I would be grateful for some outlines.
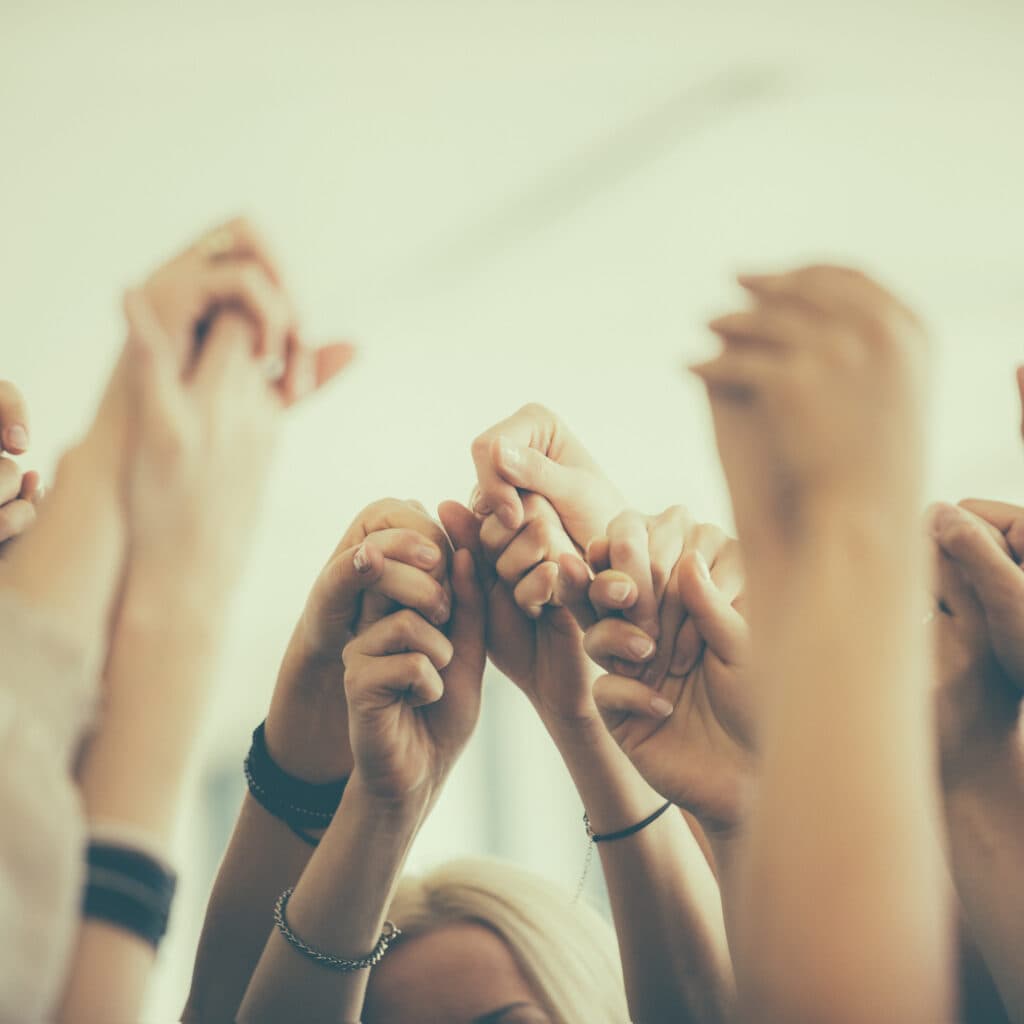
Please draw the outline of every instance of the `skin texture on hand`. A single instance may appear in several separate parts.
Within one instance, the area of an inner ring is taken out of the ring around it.
[[[778,275],[744,276],[738,279],[753,300],[752,308],[713,320],[710,326],[724,343],[720,356],[693,369],[708,388],[718,445],[744,550],[761,564],[771,548],[788,547],[838,510],[884,504],[883,514],[904,513],[917,500],[921,487],[927,339],[917,318],[900,302],[863,274],[843,268],[817,265]]]
[[[583,566],[571,558],[563,558],[563,599],[587,628],[586,647],[591,657],[609,673],[596,681],[593,694],[610,732],[650,786],[696,816],[705,830],[728,834],[737,824],[752,767],[752,710],[745,674],[749,656],[747,627],[735,606],[744,583],[737,544],[715,527],[693,523],[684,510],[671,509],[659,517],[641,517],[607,548],[610,566],[589,584]],[[643,616],[657,624],[657,639],[624,615],[641,604],[645,588],[656,603]]]
[[[353,771],[348,712],[345,699],[342,651],[357,633],[404,606],[438,627],[447,625],[451,604],[449,573],[451,547],[443,531],[418,502],[387,499],[371,504],[356,517],[312,587],[282,663],[266,723],[267,744],[273,757],[288,773],[318,783],[344,777]]]
[[[996,502],[966,501],[959,506],[937,505],[928,514],[934,545],[936,592],[937,705],[944,779],[955,784],[1004,747],[1018,731],[1024,683],[1024,572],[1020,565],[1024,527],[1024,509]]]
[[[287,292],[279,264],[259,230],[247,218],[237,217],[213,229],[152,273],[138,289],[163,331],[180,368],[188,375],[194,368],[201,346],[218,312],[229,310],[245,312],[254,325],[253,352],[267,364],[276,363],[277,391],[287,406],[320,387],[347,365],[355,352],[350,344],[333,344],[311,350],[302,337],[297,312]]]
[[[494,514],[506,529],[518,530],[525,516],[520,491],[532,491],[547,499],[555,509],[566,531],[577,546],[584,550],[592,538],[603,534],[609,521],[626,505],[624,499],[579,441],[553,412],[538,404],[528,404],[507,419],[490,428],[475,439],[471,449],[477,475],[477,495],[471,503],[474,512],[482,516]]]
[[[494,665],[522,690],[547,725],[584,725],[597,722],[598,715],[590,693],[593,671],[582,645],[582,633],[567,610],[554,603],[559,556],[575,550],[550,502],[538,495],[523,495],[524,519],[519,529],[507,529],[494,514],[481,522],[466,508],[454,502],[443,503],[438,514],[454,542],[475,551],[487,604],[487,651]]]
[[[404,608],[362,629],[344,649],[345,687],[355,768],[369,792],[382,799],[403,800],[421,792],[437,793],[477,722],[485,654],[483,597],[470,551],[458,548],[453,556],[451,574],[453,608],[448,637],[411,608]]]

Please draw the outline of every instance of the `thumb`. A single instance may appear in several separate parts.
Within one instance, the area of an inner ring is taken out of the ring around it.
[[[480,541],[481,522],[467,507],[455,501],[444,501],[438,507],[438,516],[456,551],[466,549],[471,555],[481,583],[486,591],[490,591],[497,578],[483,553]]]
[[[492,456],[495,467],[504,479],[518,488],[535,492],[548,499],[557,508],[559,503],[579,496],[582,482],[578,470],[564,467],[535,449],[518,445],[506,436],[499,436],[493,441]]]
[[[679,598],[706,646],[724,663],[733,664],[743,661],[748,641],[748,625],[712,580],[706,560],[700,551],[694,550],[682,555],[676,574],[676,582]]]
[[[932,514],[932,533],[940,547],[960,568],[973,587],[988,616],[1007,614],[1019,615],[1024,599],[1024,572],[993,536],[990,527],[973,513],[956,506],[943,504],[936,507]]]
[[[367,539],[360,544],[347,548],[331,559],[320,575],[314,587],[307,610],[312,613],[313,627],[318,634],[327,634],[336,628],[339,636],[339,649],[353,629],[364,592],[379,581],[384,571],[385,559],[384,554]]]

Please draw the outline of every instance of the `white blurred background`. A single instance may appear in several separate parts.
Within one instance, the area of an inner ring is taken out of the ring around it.
[[[222,686],[179,844],[184,881],[147,1019],[169,1021],[182,1007],[205,896],[241,796],[240,764],[252,727],[263,717],[283,647],[311,581],[355,512],[379,496],[466,499],[472,480],[468,446],[475,433],[532,399],[560,411],[639,507],[652,511],[682,501],[703,518],[729,519],[702,394],[681,366],[711,349],[703,321],[739,298],[730,274],[814,259],[849,260],[883,277],[921,309],[939,339],[931,486],[935,497],[1024,497],[1013,368],[1024,356],[1024,134],[1024,5],[1014,0],[926,0],[658,2],[651,0],[378,0],[266,3],[0,0],[0,375],[21,384],[33,407],[33,465],[45,471],[88,417],[121,338],[118,292],[200,231],[239,211],[254,217],[278,247],[312,334],[356,340],[361,359],[330,392],[294,416],[283,439],[255,554],[223,661]],[[415,867],[463,853],[500,853],[573,886],[585,851],[578,801],[519,694],[490,678],[482,727],[415,850]]]

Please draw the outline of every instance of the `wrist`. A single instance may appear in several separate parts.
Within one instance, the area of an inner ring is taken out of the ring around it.
[[[330,658],[311,653],[302,643],[297,628],[283,659],[266,720],[267,745],[272,757],[285,771],[305,781],[316,783],[332,781],[352,773],[354,765],[349,739],[347,706],[344,690],[344,671],[339,653]]]
[[[439,795],[439,790],[431,786],[423,786],[413,791],[399,795],[385,794],[368,785],[357,765],[353,771],[346,788],[342,803],[343,808],[355,805],[362,809],[366,809],[381,831],[414,836]],[[338,814],[334,820],[343,819],[344,815]]]

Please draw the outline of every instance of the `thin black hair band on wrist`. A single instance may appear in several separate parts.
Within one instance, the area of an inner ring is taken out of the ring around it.
[[[588,837],[595,843],[609,842],[625,838],[635,834],[654,822],[672,806],[672,801],[667,801],[662,806],[641,821],[625,829],[616,832],[604,834],[596,834],[592,830],[588,815],[584,814],[583,818]]]
[[[588,814],[584,812],[583,819],[588,841],[583,870],[579,880],[573,902],[577,903],[582,895],[588,874],[595,844],[623,839],[638,833],[662,816],[672,804],[670,800],[641,821],[625,829],[616,832],[604,834],[595,834],[591,826]]]

